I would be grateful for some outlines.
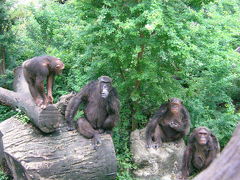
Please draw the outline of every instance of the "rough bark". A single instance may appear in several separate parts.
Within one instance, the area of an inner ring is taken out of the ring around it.
[[[113,143],[110,135],[101,135],[102,144],[98,146],[96,150],[94,150],[90,140],[84,138],[76,131],[67,131],[65,125],[53,133],[49,134],[42,134],[40,131],[30,124],[24,124],[15,118],[11,118],[0,123],[0,130],[3,134],[3,141],[5,158],[15,180],[86,180],[90,179],[97,180],[108,180],[116,178],[116,158]]]
[[[27,84],[23,75],[22,68],[23,67],[18,67],[15,71],[14,88],[15,92],[2,88],[0,88],[0,103],[6,105],[11,106],[15,108],[17,107],[25,112],[35,126],[39,128],[42,132],[49,133],[54,132],[59,126],[62,117],[60,113],[58,111],[55,105],[50,105],[45,109],[44,110],[35,105],[35,104],[31,95]]]
[[[174,142],[163,143],[161,147],[157,149],[150,148],[146,148],[146,140],[145,136],[146,132],[146,128],[140,130],[136,130],[131,133],[131,151],[133,155],[133,160],[137,168],[133,172],[134,176],[138,179],[145,180],[155,180],[159,179],[164,180],[176,180],[179,174],[182,162],[185,146],[184,141],[182,140]]]
[[[196,177],[195,176],[194,180],[204,180],[208,179],[215,180],[239,180],[240,178],[240,143],[239,139],[240,135],[240,124],[239,124],[236,129],[231,139],[227,145],[221,153],[221,155],[215,160],[214,160],[210,166]]]

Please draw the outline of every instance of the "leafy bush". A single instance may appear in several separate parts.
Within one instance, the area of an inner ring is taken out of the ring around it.
[[[0,105],[0,114],[1,114],[0,118],[0,122],[11,117],[16,114],[16,113],[12,108]]]
[[[10,180],[10,179],[6,174],[5,176],[4,172],[0,171],[0,180]]]

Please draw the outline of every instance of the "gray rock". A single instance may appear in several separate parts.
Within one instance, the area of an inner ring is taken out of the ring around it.
[[[72,92],[69,94],[61,96],[59,100],[56,104],[56,106],[60,113],[64,116],[65,116],[65,112],[67,105],[71,99],[72,97],[76,95],[77,94]]]
[[[184,141],[182,140],[175,142],[164,143],[160,148],[156,149],[150,148],[146,148],[146,141],[145,134],[146,128],[140,130],[136,130],[131,133],[131,151],[133,155],[133,159],[138,168],[133,172],[137,179],[156,180],[154,179],[161,180],[176,180],[180,172],[185,146]]]

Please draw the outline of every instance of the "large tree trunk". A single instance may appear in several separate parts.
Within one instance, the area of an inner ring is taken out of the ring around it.
[[[5,65],[6,59],[5,61],[6,57],[6,49],[2,46],[0,44],[0,75],[3,74],[5,74],[5,69],[6,69]]]
[[[37,129],[30,124],[24,124],[15,118],[11,118],[0,123],[0,131],[2,131],[3,135],[4,152],[7,163],[15,180],[86,180],[90,179],[97,180],[114,180],[116,177],[116,158],[113,143],[110,135],[101,135],[102,143],[94,150],[90,140],[83,137],[76,131],[67,131],[65,126],[51,134],[43,134]]]
[[[213,162],[210,166],[196,177],[195,176],[194,180],[239,180],[240,178],[240,124],[239,124],[236,129],[231,139],[227,145],[222,152],[220,156],[215,160]]]
[[[53,105],[48,105],[46,109],[41,109],[40,107],[36,106],[31,95],[29,91],[28,85],[25,80],[24,75],[23,77],[22,67],[19,67],[15,69],[14,90],[17,92],[10,91],[6,89],[2,88],[0,88],[0,103],[6,105],[14,107],[17,107],[25,112],[35,126],[39,128],[42,132],[49,133],[54,132],[59,126],[62,117],[55,106]]]

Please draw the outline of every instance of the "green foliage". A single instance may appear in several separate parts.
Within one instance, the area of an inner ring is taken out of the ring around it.
[[[1,0],[0,3],[0,41],[1,39],[0,44],[1,48],[2,46],[6,46],[7,45],[9,40],[9,36],[8,32],[10,29],[12,22],[11,24],[11,19],[9,14],[8,12],[10,7],[10,3],[5,1],[6,0]]]
[[[133,164],[132,159],[132,155],[129,148],[130,142],[130,133],[131,129],[129,125],[129,121],[125,120],[126,121],[120,120],[117,125],[114,129],[113,136],[113,140],[117,156],[118,167],[119,171],[118,169],[117,179],[122,180],[122,179],[131,180],[133,179],[131,173],[131,171],[135,169],[137,167]],[[131,112],[128,110],[124,108],[123,110],[122,108],[122,114],[121,118],[124,119],[128,117]]]
[[[1,75],[0,76],[0,87],[6,88],[8,89],[12,89],[13,80],[14,76],[13,75],[13,71],[7,70],[5,74]]]
[[[1,105],[0,106],[0,115],[1,113],[0,118],[0,122],[11,117],[16,114],[16,113],[17,112],[12,109],[8,107]]]
[[[29,123],[30,122],[30,118],[23,112],[19,109],[16,109],[17,113],[15,116],[15,117],[23,123],[26,124],[24,123]]]
[[[7,175],[3,174],[5,173],[0,170],[0,180],[10,180],[10,179]]]
[[[0,65],[3,70],[3,72],[5,71],[6,67],[11,69],[15,65],[15,61],[12,59],[11,54],[11,50],[10,50],[12,46],[11,46],[14,42],[15,37],[13,32],[11,29],[14,22],[14,20],[11,16],[10,9],[12,5],[12,2],[4,0],[1,0],[0,3],[0,48],[1,52],[0,61]]]
[[[75,116],[74,119],[76,121],[80,118],[84,116],[84,114],[83,110],[79,110]]]

